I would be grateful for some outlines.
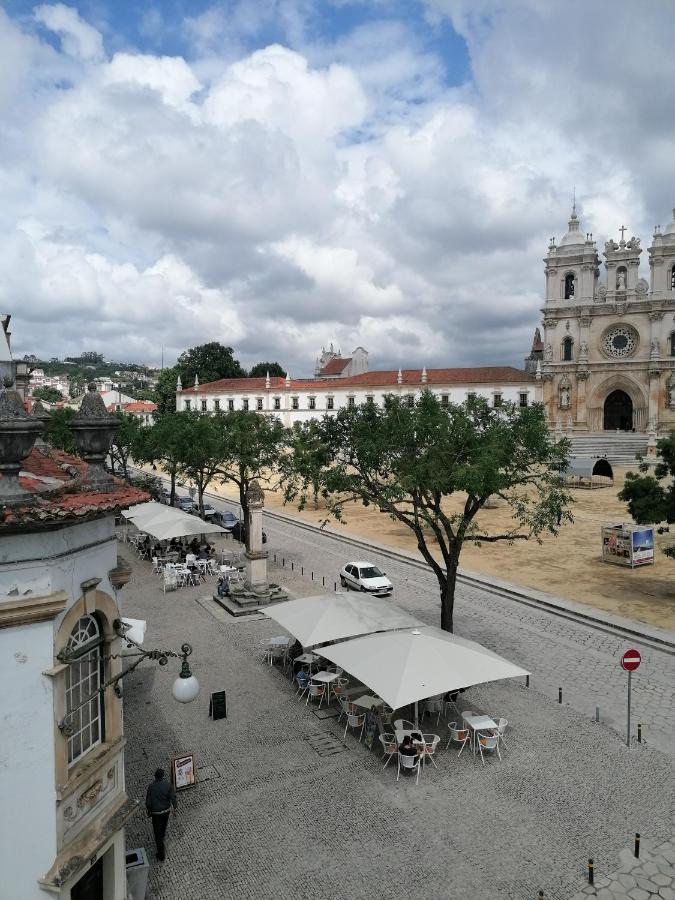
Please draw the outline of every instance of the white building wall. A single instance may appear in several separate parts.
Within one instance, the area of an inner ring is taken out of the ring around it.
[[[0,797],[2,801],[2,823],[0,846],[0,898],[28,900],[45,900],[45,893],[38,886],[37,879],[48,871],[56,855],[56,836],[54,714],[51,679],[41,674],[53,666],[53,623],[49,622],[0,630],[0,680],[5,687],[2,700],[2,723],[0,729]]]

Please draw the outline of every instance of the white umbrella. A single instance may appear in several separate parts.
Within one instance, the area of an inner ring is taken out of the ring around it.
[[[178,513],[176,517],[169,519],[162,518],[140,524],[139,529],[159,540],[166,540],[193,535],[222,532],[227,532],[224,528],[213,523],[205,521],[195,516]]]
[[[152,512],[158,512],[165,508],[163,505],[153,501],[149,501],[143,503],[137,504],[127,509],[122,511],[122,515],[127,519],[134,519],[139,516]]]
[[[183,511],[169,507],[158,505],[158,509],[153,509],[149,508],[138,513],[129,521],[135,526],[141,530],[146,523],[161,521],[174,521],[186,515]]]
[[[265,611],[267,615],[296,637],[305,648],[326,642],[386,630],[414,627],[422,623],[389,602],[363,593],[331,593],[323,595],[303,598],[279,604]]]
[[[321,655],[338,665],[368,686],[394,710],[425,698],[482,683],[531,674],[477,643],[454,635],[432,626],[410,630],[369,635],[322,648]]]

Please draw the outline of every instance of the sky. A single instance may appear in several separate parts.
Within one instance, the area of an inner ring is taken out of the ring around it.
[[[669,222],[675,198],[675,7],[671,0],[637,4],[630,0],[341,0],[87,0],[69,5],[6,0],[0,7],[0,312],[12,313],[13,352],[51,358],[95,350],[114,360],[169,364],[187,347],[215,340],[231,346],[244,365],[276,359],[295,377],[311,374],[319,352],[331,342],[346,355],[359,344],[368,350],[371,368],[521,365],[540,317],[544,286],[543,259],[550,237],[565,233],[574,191],[583,232],[592,231],[600,249],[622,224],[647,247],[655,224]],[[649,277],[646,251],[640,273]]]

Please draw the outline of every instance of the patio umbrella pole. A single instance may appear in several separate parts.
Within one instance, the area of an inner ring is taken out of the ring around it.
[[[419,727],[418,720],[418,702],[416,699],[414,707],[414,720],[416,729],[420,728]]]

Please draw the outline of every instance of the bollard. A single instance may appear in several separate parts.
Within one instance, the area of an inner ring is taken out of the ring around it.
[[[559,687],[558,700],[559,704],[562,704],[562,689],[563,688]]]
[[[595,722],[599,724],[600,718],[600,713],[599,706],[595,706]]]
[[[278,562],[277,561],[277,556],[275,553],[273,559],[274,559],[274,563]]]
[[[292,560],[291,565],[291,570],[294,571],[294,563]]]
[[[282,558],[282,567],[285,567],[285,558]]]
[[[528,674],[526,677],[526,688],[529,688],[530,684],[530,677]]]
[[[301,574],[304,578],[304,566],[302,566],[301,569]]]
[[[635,833],[634,853],[634,857],[639,860],[640,848],[640,833]]]
[[[334,582],[334,592],[337,592],[337,584],[338,583]]]
[[[322,586],[326,587],[325,586],[325,576],[322,576]]]
[[[314,578],[314,574],[312,570],[311,572],[311,579],[313,582]]]
[[[642,727],[640,723],[638,723],[637,728],[637,737],[638,743],[642,743]]]
[[[588,858],[588,883],[593,886],[594,883],[594,867],[593,858]]]

